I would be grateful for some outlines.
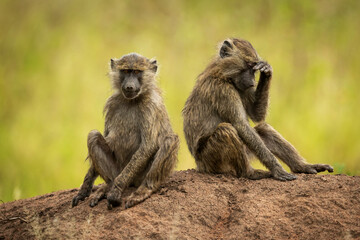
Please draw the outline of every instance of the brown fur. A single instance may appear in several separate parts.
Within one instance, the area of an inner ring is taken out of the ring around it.
[[[326,170],[333,172],[332,166],[321,164],[307,164],[292,145],[288,142],[268,124],[264,122],[268,106],[269,90],[272,77],[272,68],[267,62],[262,61],[251,44],[245,40],[232,38],[224,41],[220,48],[219,54],[199,76],[194,88],[186,102],[183,112],[185,137],[190,151],[194,157],[199,171],[210,173],[228,173],[252,179],[259,179],[272,176],[279,180],[294,180],[296,176],[286,172],[277,160],[275,156],[287,164],[294,173],[315,173]],[[271,172],[253,169],[250,165],[249,161],[253,153]],[[248,118],[259,123],[254,129],[250,126]],[[255,84],[255,71],[260,71],[259,82]]]
[[[107,184],[97,190],[90,202],[90,206],[94,206],[103,198],[107,198],[109,208],[120,204],[121,196],[124,189],[131,185],[139,187],[126,201],[126,207],[130,207],[144,200],[154,192],[175,167],[179,145],[178,137],[173,131],[161,95],[160,91],[156,85],[155,76],[157,68],[156,61],[141,56],[133,53],[111,61],[111,76],[115,92],[107,101],[104,109],[105,115],[105,130],[103,135],[95,129],[88,134],[88,148],[91,165],[78,194],[74,197],[72,205],[76,206],[79,201],[90,195],[94,180],[99,174]],[[134,79],[140,82],[140,89],[138,95],[130,99],[124,94],[122,84],[125,74],[121,71],[142,70],[139,79]]]

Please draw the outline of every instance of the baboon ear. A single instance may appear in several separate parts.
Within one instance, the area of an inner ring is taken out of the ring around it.
[[[113,71],[115,68],[115,60],[114,59],[110,59],[110,66]]]
[[[233,48],[231,44],[228,40],[225,40],[222,45],[220,49],[220,53],[219,53],[221,58],[223,58],[231,56],[231,51]]]
[[[158,61],[154,58],[150,59],[151,68],[149,68],[155,72],[157,72],[158,67],[157,62]]]

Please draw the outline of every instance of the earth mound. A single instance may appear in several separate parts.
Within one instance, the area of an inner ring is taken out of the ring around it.
[[[142,203],[126,210],[122,206],[108,211],[105,200],[101,201],[97,207],[90,208],[88,199],[71,209],[71,201],[79,189],[65,190],[31,198],[0,204],[0,239],[360,239],[360,177],[340,175],[311,175],[299,174],[296,181],[282,182],[271,179],[265,179],[256,181],[224,175],[208,175],[198,173],[194,170],[176,172],[164,183],[160,190]],[[129,189],[124,195],[128,195],[134,189]]]

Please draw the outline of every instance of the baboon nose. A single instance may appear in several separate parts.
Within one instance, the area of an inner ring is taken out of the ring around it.
[[[134,87],[132,86],[126,86],[126,91],[133,91],[134,89]]]

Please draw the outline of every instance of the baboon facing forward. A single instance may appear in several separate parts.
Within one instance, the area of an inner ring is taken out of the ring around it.
[[[125,204],[126,209],[144,200],[152,194],[175,167],[179,145],[178,136],[173,132],[161,95],[160,91],[156,85],[155,78],[157,70],[157,60],[150,60],[135,53],[131,53],[118,59],[111,59],[111,69],[110,74],[115,92],[107,101],[104,109],[105,117],[105,128],[103,136],[99,131],[94,130],[89,133],[87,142],[88,146],[88,157],[91,163],[90,167],[78,194],[73,198],[72,206],[76,206],[80,200],[84,200],[91,192],[94,181],[99,175],[107,182],[95,192],[90,202],[91,207],[95,206],[102,198],[107,198],[109,209],[120,204],[122,191],[131,184],[139,188],[130,195]]]
[[[332,166],[321,164],[308,164],[299,154],[296,149],[268,124],[264,121],[267,110],[270,84],[272,76],[272,67],[266,62],[261,60],[254,48],[248,41],[234,38],[225,40],[220,48],[219,54],[199,76],[195,86],[187,101],[183,110],[184,126],[184,131],[189,150],[194,157],[199,171],[209,173],[230,173],[239,177],[244,177],[252,179],[258,179],[270,177],[283,181],[296,179],[295,175],[286,172],[277,160],[275,156],[287,164],[293,173],[309,173],[313,174],[323,171],[333,172]],[[256,170],[251,167],[249,161],[253,153],[270,171]],[[259,80],[255,88],[255,71],[260,71]],[[248,117],[258,124],[253,128],[249,125]]]

